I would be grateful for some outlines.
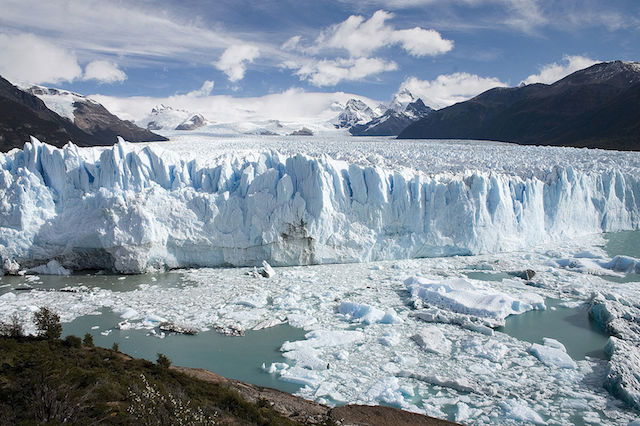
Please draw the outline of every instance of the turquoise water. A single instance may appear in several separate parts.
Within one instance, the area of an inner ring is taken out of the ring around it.
[[[617,255],[624,255],[636,258],[640,258],[640,231],[620,231],[622,232],[609,233],[605,234],[605,238],[606,242],[604,248],[609,257],[613,257]],[[619,283],[640,282],[640,274],[630,273],[623,277],[607,276],[603,276],[604,279],[612,282]]]
[[[625,231],[605,234],[606,243],[604,247],[607,254],[611,257],[618,255],[624,255],[636,258],[640,258],[640,230],[634,231]]]
[[[512,315],[507,317],[505,326],[496,329],[515,338],[533,343],[541,343],[544,337],[556,339],[565,345],[568,354],[575,360],[583,360],[586,356],[605,359],[604,348],[609,337],[589,318],[587,308],[583,306],[575,308],[560,307],[561,301],[554,299],[546,299],[547,310],[541,311],[531,311],[518,315]]]
[[[161,288],[184,287],[191,285],[189,281],[185,279],[185,274],[178,271],[171,271],[165,273],[133,275],[95,274],[78,273],[67,276],[45,275],[38,275],[36,281],[30,281],[37,276],[3,276],[0,279],[0,295],[20,287],[27,285],[35,289],[54,290],[59,290],[65,287],[73,287],[86,286],[90,288],[96,287],[116,292],[124,292],[133,290],[142,285],[156,285]]]
[[[226,377],[273,388],[292,393],[296,392],[301,386],[278,380],[276,376],[265,372],[261,369],[261,363],[286,362],[278,350],[286,340],[299,340],[304,338],[305,331],[286,325],[277,326],[257,331],[247,331],[245,335],[240,337],[225,336],[213,331],[202,332],[194,336],[169,333],[162,339],[147,335],[149,330],[121,330],[112,328],[122,319],[110,310],[104,310],[101,315],[90,315],[81,317],[69,323],[63,324],[63,336],[73,334],[82,337],[87,333],[92,333],[95,345],[111,348],[114,342],[118,343],[120,351],[135,357],[156,361],[158,353],[162,353],[169,357],[174,365],[206,369]],[[102,335],[101,331],[111,330],[107,336]],[[100,328],[91,329],[96,326]]]
[[[496,272],[474,271],[469,272],[464,272],[464,276],[465,275],[470,279],[485,281],[501,281],[504,279],[511,279],[515,277],[510,274],[503,272]]]

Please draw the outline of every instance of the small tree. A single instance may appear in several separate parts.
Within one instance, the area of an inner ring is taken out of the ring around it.
[[[156,364],[163,369],[167,369],[169,368],[171,364],[171,360],[165,355],[161,353],[157,353],[157,359]]]
[[[41,307],[39,311],[34,314],[34,321],[38,332],[38,336],[50,340],[59,339],[62,333],[62,328],[59,315],[54,313],[46,307]]]
[[[16,338],[24,336],[24,329],[20,318],[16,312],[10,318],[10,322],[8,323],[0,322],[0,335],[10,337]]]
[[[11,317],[11,321],[9,331],[9,336],[15,338],[24,336],[24,328],[22,323],[17,313],[14,313]]]
[[[116,342],[114,342],[111,349],[114,351],[118,352],[119,350],[119,344]]]
[[[88,333],[87,332],[84,336],[83,341],[82,341],[85,346],[92,347],[94,346],[94,343],[92,334]]]
[[[74,335],[69,335],[64,339],[64,343],[68,346],[74,348],[80,348],[82,343],[81,339],[78,337]]]

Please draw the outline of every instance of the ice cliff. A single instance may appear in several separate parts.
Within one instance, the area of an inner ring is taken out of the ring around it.
[[[53,259],[68,269],[98,268],[136,274],[150,268],[231,265],[258,265],[264,260],[276,265],[370,261],[374,260],[497,252],[522,249],[552,240],[580,235],[640,227],[640,176],[627,170],[581,171],[568,166],[550,166],[547,172],[530,176],[488,171],[428,174],[429,170],[393,170],[338,161],[328,156],[309,156],[271,151],[237,155],[230,154],[187,160],[156,145],[140,147],[121,141],[111,148],[79,148],[70,144],[59,150],[34,139],[22,149],[0,155],[0,256],[3,264],[17,262],[24,268],[42,265]]]

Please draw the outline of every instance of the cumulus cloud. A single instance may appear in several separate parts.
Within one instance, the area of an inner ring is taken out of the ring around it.
[[[232,45],[225,50],[219,60],[213,64],[226,74],[228,78],[231,82],[235,82],[244,78],[247,64],[253,62],[260,54],[259,49],[255,46],[247,44],[243,44],[239,45]]]
[[[234,97],[226,95],[202,96],[194,95],[195,91],[183,94],[166,97],[118,97],[99,95],[89,96],[104,105],[108,110],[122,118],[135,121],[145,118],[154,106],[163,104],[201,114],[207,118],[218,123],[242,122],[277,119],[287,123],[314,123],[333,118],[337,113],[333,106],[337,103],[344,104],[350,99],[355,97],[362,100],[371,105],[376,105],[378,101],[350,93],[338,92],[309,92],[296,88],[291,88],[281,92],[258,97]]]
[[[600,62],[583,56],[574,56],[564,55],[561,63],[553,63],[542,66],[538,74],[532,74],[520,83],[523,84],[527,84],[540,83],[551,84],[578,70],[586,68],[594,64]]]
[[[405,80],[400,86],[399,91],[407,89],[415,96],[421,98],[425,104],[435,109],[439,109],[463,101],[467,100],[493,87],[503,87],[507,85],[496,78],[490,77],[481,77],[477,75],[460,72],[446,75],[439,75],[436,79],[429,81],[421,80],[415,77],[411,77]]]
[[[31,34],[24,34],[14,35],[0,34],[0,75],[12,81],[30,83],[59,83],[63,81],[71,81],[82,76],[82,70],[74,54],[50,42]]]
[[[208,80],[206,80],[199,89],[188,92],[186,96],[189,97],[202,97],[209,96],[211,93],[214,87],[214,81]]]
[[[319,51],[326,48],[346,49],[352,57],[358,57],[367,56],[382,47],[394,45],[399,45],[412,56],[436,55],[448,52],[453,48],[453,41],[445,39],[436,31],[418,27],[399,30],[385,23],[394,15],[383,10],[378,10],[367,20],[361,15],[352,15],[343,22],[334,25],[322,32],[316,41],[315,49]]]
[[[128,77],[115,63],[103,60],[94,60],[86,65],[83,77],[84,80],[96,80],[101,83],[108,83],[123,82]]]
[[[346,59],[326,60],[310,61],[301,65],[293,64],[287,65],[291,68],[297,68],[295,74],[299,76],[301,80],[307,80],[312,84],[319,87],[335,85],[342,81],[348,81],[359,80],[371,75],[378,74],[382,72],[396,70],[398,65],[391,61],[387,61],[377,58],[366,58],[362,57],[354,59],[350,58]]]
[[[299,44],[301,40],[301,36],[300,35],[296,35],[290,38],[282,44],[281,49],[286,51],[287,50],[292,50],[296,49]]]

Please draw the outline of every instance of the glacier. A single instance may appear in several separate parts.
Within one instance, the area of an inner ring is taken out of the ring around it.
[[[616,167],[587,167],[557,160],[562,150],[545,150],[547,163],[533,173],[491,166],[457,172],[422,161],[412,168],[375,161],[367,162],[346,160],[328,150],[318,155],[268,149],[186,156],[157,144],[135,145],[121,140],[111,148],[79,148],[70,143],[60,150],[32,138],[22,149],[0,155],[0,263],[17,262],[24,268],[38,267],[54,260],[68,270],[101,269],[127,273],[139,273],[155,269],[206,266],[260,265],[264,259],[274,266],[356,262],[504,252],[525,249],[552,241],[609,231],[638,229],[640,225],[640,174],[635,163],[616,162]]]

